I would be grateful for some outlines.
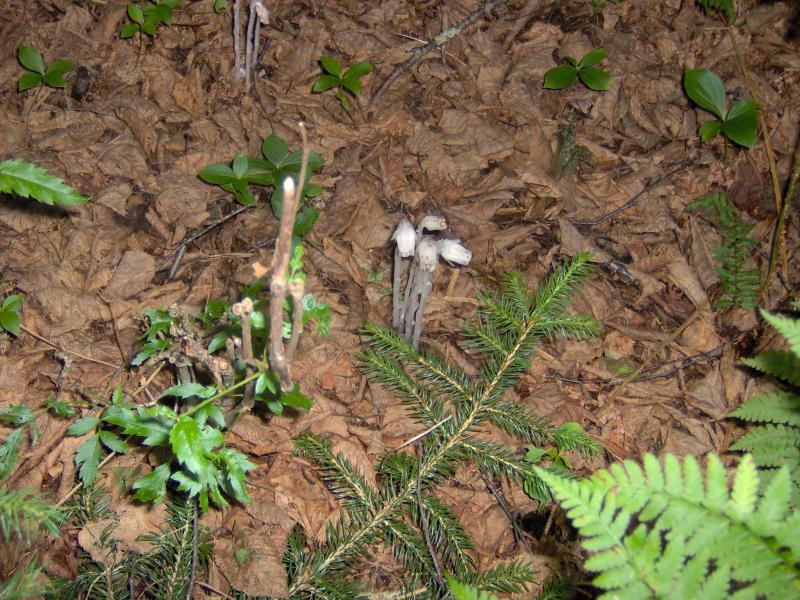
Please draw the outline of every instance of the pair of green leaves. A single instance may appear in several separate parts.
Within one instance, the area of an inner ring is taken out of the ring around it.
[[[144,6],[140,6],[133,4],[129,4],[127,8],[127,13],[132,22],[124,26],[121,31],[120,36],[123,39],[133,37],[137,32],[142,32],[150,36],[155,36],[158,28],[162,23],[166,25],[171,25],[172,21],[172,11],[180,4],[180,0],[159,0],[158,2],[150,0],[150,3]]]
[[[6,297],[0,307],[0,328],[10,333],[16,337],[21,331],[19,312],[22,305],[22,295],[14,294]]]
[[[759,105],[751,101],[745,100],[740,100],[734,103],[730,110],[726,109],[725,89],[722,81],[713,71],[702,69],[687,69],[684,74],[684,86],[689,98],[699,106],[715,115],[717,119],[705,122],[699,128],[698,132],[702,141],[706,141],[721,133],[735,143],[748,149],[752,147],[755,142],[757,130],[757,112]]]
[[[72,416],[76,411],[64,401],[49,397],[45,402],[45,408],[36,412],[32,411],[28,407],[20,405],[12,405],[0,408],[0,424],[17,427],[6,438],[0,448],[0,481],[6,478],[16,466],[18,457],[24,441],[26,428],[30,429],[31,445],[35,445],[39,438],[40,432],[34,420],[42,413],[48,411],[58,418],[64,418]]]
[[[242,154],[236,156],[231,166],[221,163],[210,164],[201,170],[199,177],[208,183],[220,186],[224,190],[234,194],[234,198],[241,204],[249,206],[256,204],[256,199],[250,188],[250,184],[274,187],[271,199],[271,205],[276,218],[280,218],[282,211],[282,182],[289,176],[298,184],[303,152],[299,149],[289,152],[287,143],[276,134],[270,134],[261,145],[262,157],[249,157]],[[324,164],[324,159],[314,151],[310,151],[308,161],[306,176],[301,196],[301,201],[294,229],[294,235],[302,236],[310,232],[319,216],[319,211],[302,205],[305,198],[318,196],[325,190],[317,184],[310,183],[310,179]]]
[[[65,60],[54,60],[45,66],[42,55],[34,48],[27,46],[20,46],[17,55],[19,62],[28,72],[22,75],[18,81],[18,91],[24,91],[40,85],[45,85],[56,88],[65,88],[65,83],[64,75],[73,69],[73,64]]]
[[[337,88],[335,95],[343,109],[348,110],[350,106],[346,92],[351,93],[355,98],[361,94],[361,85],[360,78],[373,70],[373,65],[366,61],[357,62],[344,71],[341,63],[333,57],[327,56],[321,56],[320,61],[325,73],[316,80],[311,91],[318,93]]]
[[[52,176],[44,169],[32,163],[19,160],[7,160],[0,163],[0,193],[12,193],[25,198],[31,197],[43,204],[65,206],[79,205],[88,202],[88,198],[84,197],[60,179]]]
[[[610,89],[611,83],[611,76],[605,71],[595,66],[602,62],[606,56],[606,51],[602,48],[591,50],[579,61],[572,57],[566,57],[567,65],[555,67],[546,72],[544,80],[544,89],[563,89],[573,85],[578,78],[589,88],[596,91],[606,91]]]

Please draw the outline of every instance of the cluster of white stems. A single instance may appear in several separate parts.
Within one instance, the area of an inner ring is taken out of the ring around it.
[[[269,24],[269,11],[261,0],[249,0],[249,13],[246,26],[244,65],[242,58],[240,37],[241,31],[240,13],[242,0],[234,0],[233,11],[234,23],[233,27],[235,63],[234,72],[234,83],[238,83],[244,76],[246,83],[246,90],[249,91],[251,84],[251,76],[256,66],[258,58],[260,31],[260,26]]]
[[[393,285],[393,311],[392,326],[417,348],[422,330],[424,312],[428,297],[432,289],[432,278],[440,259],[455,265],[468,265],[473,254],[456,239],[438,238],[434,235],[426,235],[425,232],[441,232],[447,228],[445,218],[438,216],[428,215],[421,220],[416,229],[408,218],[402,218],[391,239],[395,242]],[[408,257],[412,259],[404,293],[401,298],[402,279],[405,269],[405,261]]]

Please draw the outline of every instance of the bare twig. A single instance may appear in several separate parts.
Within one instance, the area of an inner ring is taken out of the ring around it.
[[[436,37],[414,50],[406,61],[397,66],[381,84],[371,98],[368,105],[368,109],[399,77],[405,71],[420,62],[422,58],[435,49],[440,48],[446,43],[456,37],[465,29],[473,24],[486,13],[503,5],[507,0],[489,0],[476,11],[452,27],[440,33]]]
[[[234,83],[238,83],[241,80],[242,70],[241,41],[241,24],[240,20],[241,6],[241,0],[234,0],[233,9],[233,28],[234,44],[235,62]]]
[[[299,125],[303,144],[303,155],[297,186],[290,176],[283,181],[283,198],[279,233],[272,259],[270,290],[270,343],[269,354],[271,367],[279,377],[282,390],[288,391],[292,388],[290,373],[282,336],[284,312],[283,308],[288,286],[287,274],[291,251],[291,244],[296,214],[306,177],[309,152],[305,125],[302,121]]]
[[[250,316],[253,310],[253,301],[249,298],[244,298],[242,301],[234,304],[231,309],[234,315],[239,316],[241,321],[242,335],[242,357],[245,364],[246,378],[253,374],[253,366],[254,358],[252,344],[252,336]],[[255,400],[254,395],[255,381],[245,387],[244,396],[241,404],[243,409],[250,410],[253,408]]]
[[[479,473],[488,490],[493,494],[499,505],[510,521],[515,538],[522,541],[529,553],[533,554],[533,550],[528,539],[524,532],[520,529],[516,520],[508,507],[506,502],[500,491],[496,488],[489,478],[482,472]]]
[[[99,359],[95,359],[75,351],[73,351],[58,345],[34,332],[25,326],[20,324],[20,329],[32,337],[64,353],[70,354],[76,357],[89,362],[106,366],[115,369],[121,370],[122,366],[113,364]]]

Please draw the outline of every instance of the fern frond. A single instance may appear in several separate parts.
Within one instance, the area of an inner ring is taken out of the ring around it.
[[[762,309],[761,308],[760,313],[764,319],[778,331],[787,341],[791,352],[800,357],[800,319],[792,318],[780,315],[774,315]]]
[[[61,180],[48,174],[46,170],[31,163],[20,160],[7,160],[0,163],[0,193],[13,193],[24,198],[31,197],[40,202],[47,205],[60,205],[64,206],[84,204],[89,200]]]
[[[31,539],[40,528],[54,536],[58,536],[62,519],[62,514],[59,507],[46,502],[39,496],[27,489],[14,490],[6,488],[0,488],[0,532],[4,541],[9,542],[12,536],[29,544]]]
[[[768,374],[795,387],[800,387],[800,355],[791,354],[787,352],[774,350],[776,351],[765,351],[760,353],[754,357],[742,359],[742,363],[761,372]]]
[[[779,467],[786,464],[795,467],[800,461],[800,428],[788,427],[780,425],[765,425],[754,428],[740,438],[731,446],[731,450],[745,452],[752,454],[754,460],[757,465],[763,467]]]
[[[704,487],[699,466],[691,456],[682,462],[672,455],[666,455],[663,467],[654,456],[647,454],[644,460],[644,470],[631,460],[581,481],[562,479],[535,466],[539,476],[549,484],[583,537],[583,546],[593,554],[584,566],[589,570],[599,572],[594,584],[610,592],[602,597],[637,597],[728,598],[732,589],[746,590],[749,597],[756,597],[775,588],[792,589],[800,576],[797,565],[800,555],[787,554],[776,541],[790,524],[788,497],[789,469],[781,469],[767,490],[774,495],[769,501],[759,494],[758,474],[750,457],[743,458],[729,491],[727,473],[716,456],[709,454]],[[630,533],[627,528],[635,517],[639,523]]]
[[[750,399],[728,415],[746,421],[767,423],[782,424],[800,427],[800,396],[783,391],[775,391],[762,394]]]

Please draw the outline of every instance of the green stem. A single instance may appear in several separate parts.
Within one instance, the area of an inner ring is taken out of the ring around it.
[[[189,416],[221,398],[257,379],[267,371],[261,370],[247,377],[234,385],[219,392],[213,396],[207,399],[183,413],[182,416]]]

